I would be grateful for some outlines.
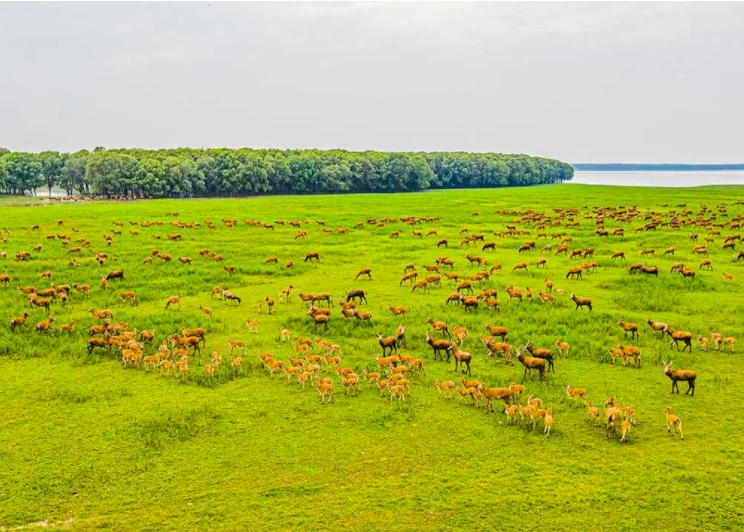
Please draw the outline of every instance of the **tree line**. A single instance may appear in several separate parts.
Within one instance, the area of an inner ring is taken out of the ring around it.
[[[557,183],[573,178],[573,167],[560,161],[524,155],[456,152],[353,152],[342,150],[208,149],[183,148],[154,150],[97,148],[92,151],[83,150],[73,153],[46,151],[38,153],[14,152],[0,147],[0,192],[8,194],[36,194],[38,190],[64,189],[68,195],[80,194],[115,195],[155,197],[232,197],[249,195],[389,192],[419,191],[427,189],[486,188]]]

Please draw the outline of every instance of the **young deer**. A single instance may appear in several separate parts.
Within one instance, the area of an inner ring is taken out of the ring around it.
[[[671,413],[671,409],[668,405],[664,409],[666,414],[668,431],[674,436],[677,430],[679,430],[681,440],[684,439],[682,431],[682,424],[681,419],[677,416]]]

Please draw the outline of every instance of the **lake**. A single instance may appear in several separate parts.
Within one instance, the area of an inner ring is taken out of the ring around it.
[[[566,183],[581,184],[650,187],[692,187],[712,185],[744,185],[744,171],[580,171],[576,170],[572,180]]]

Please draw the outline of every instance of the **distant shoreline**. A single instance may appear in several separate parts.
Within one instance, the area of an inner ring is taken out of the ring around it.
[[[630,163],[575,163],[570,165],[576,171],[739,171],[744,170],[744,164],[676,164],[672,163],[654,164]]]

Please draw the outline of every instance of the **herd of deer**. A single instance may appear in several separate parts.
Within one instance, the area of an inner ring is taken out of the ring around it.
[[[399,351],[406,346],[406,325],[401,322],[393,336],[376,335],[383,354],[375,357],[374,371],[342,365],[342,347],[325,340],[295,337],[282,326],[279,339],[291,343],[293,355],[283,362],[267,352],[259,351],[259,365],[273,378],[276,373],[303,388],[308,384],[317,390],[322,404],[334,401],[334,374],[347,397],[359,394],[361,380],[392,401],[406,401],[415,375],[424,375],[424,361]],[[543,425],[543,432],[549,437],[553,423],[553,408],[544,408],[540,399],[530,396],[521,404],[525,387],[512,382],[507,388],[489,387],[471,377],[475,356],[463,348],[469,337],[467,328],[428,318],[425,343],[433,349],[433,361],[454,362],[454,371],[463,373],[459,387],[452,381],[435,381],[438,393],[450,399],[458,394],[462,403],[482,405],[487,413],[494,410],[493,402],[503,401],[507,424]],[[114,322],[111,310],[90,308],[88,312],[97,323],[88,328],[87,351],[117,352],[125,368],[140,368],[178,377],[190,375],[189,360],[201,358],[208,330],[202,327],[186,328],[167,336],[157,348],[155,330],[138,331],[126,323]],[[487,286],[504,265],[467,252],[465,260],[478,271],[462,276],[454,271],[455,261],[445,256],[421,266],[422,276],[413,262],[406,265],[398,285],[410,284],[411,293],[426,294],[449,282],[454,290],[445,301],[477,314],[481,304],[489,310],[500,312],[499,289]],[[558,338],[553,349],[535,347],[530,339],[520,349],[508,341],[508,328],[484,323],[487,334],[479,336],[487,360],[499,357],[510,367],[515,357],[523,367],[523,380],[532,375],[542,380],[555,371],[555,357],[569,357],[570,345]],[[596,208],[584,218],[595,220],[597,236],[624,236],[624,229],[604,230],[605,219],[625,223],[644,218],[643,232],[663,227],[707,227],[711,238],[720,235],[722,228],[739,229],[741,216],[722,223],[704,208],[693,222],[682,220],[691,210],[666,215],[638,212],[634,207]],[[77,321],[56,325],[51,305],[67,306],[74,298],[88,299],[92,290],[90,284],[54,284],[54,273],[47,269],[41,275],[51,288],[17,287],[32,309],[45,309],[47,318],[36,323],[35,330],[45,335],[55,330],[70,334]],[[526,211],[501,213],[521,216],[518,222],[537,228],[535,240],[525,241],[516,251],[527,256],[537,250],[537,240],[548,237],[546,227],[577,227],[579,212],[575,209],[555,209],[555,215]],[[301,304],[308,312],[316,331],[321,326],[328,330],[334,304],[331,292],[297,292]],[[373,314],[360,308],[369,304],[367,290],[353,289],[338,299],[338,311],[346,322],[352,318],[369,326]],[[635,411],[611,398],[603,404],[608,439],[619,422],[623,443],[635,422]],[[670,348],[692,351],[693,334],[650,319],[646,322],[659,339],[670,338]],[[561,240],[552,256],[570,261],[592,259],[596,253],[593,247],[570,249],[574,237],[555,232],[550,238]],[[619,344],[609,350],[613,364],[620,358],[623,366],[641,367],[641,347]],[[71,269],[80,265],[73,257],[83,257],[92,244],[85,238],[77,239],[78,247],[69,247],[69,235],[49,234],[47,240],[59,240],[66,249]],[[224,370],[242,374],[246,352],[245,341],[228,339],[230,354]],[[680,381],[688,382],[687,394],[694,395],[696,376],[694,371],[671,369],[672,362],[664,363],[664,372],[672,382],[672,394]],[[602,413],[587,397],[586,389],[566,388],[569,405],[581,400],[598,426]],[[710,338],[698,336],[701,352],[712,342],[717,352],[725,349],[734,354],[735,338],[724,337],[714,330]],[[463,229],[460,247],[479,245],[482,253],[495,253],[497,243]],[[278,293],[279,308],[274,297],[266,296],[257,303],[259,314],[265,305],[270,316],[291,298],[293,285]],[[596,273],[600,265],[592,260],[569,268],[565,279],[584,282],[585,274]],[[545,291],[537,291],[541,305],[554,305],[564,291],[544,277]],[[223,370],[222,356],[215,350],[204,364],[204,378],[213,379]],[[509,301],[533,301],[533,290],[510,285],[501,288]],[[696,244],[691,253],[702,258],[699,270],[713,269],[707,245],[698,245],[695,232],[689,239]],[[223,286],[215,286],[210,296],[239,307],[243,299]],[[101,290],[108,291],[114,281],[126,281],[123,270],[114,270],[100,277]],[[638,325],[619,320],[624,341],[638,340]],[[660,268],[641,262],[629,266],[630,275],[637,272],[658,277]],[[153,248],[141,266],[150,268],[154,257],[167,264],[175,257]],[[25,327],[32,313],[27,310],[10,320],[10,330],[14,333]],[[141,303],[134,289],[116,292],[122,304],[137,305]],[[504,231],[494,232],[495,237],[530,235],[530,230],[518,230],[515,222]],[[592,299],[571,294],[575,309],[593,310]],[[680,419],[665,408],[669,431],[682,434]],[[165,301],[164,310],[182,309],[183,297],[171,294]],[[409,315],[408,306],[387,304],[390,314],[405,320]],[[376,281],[372,268],[364,267],[355,272],[354,280]],[[675,263],[670,271],[694,279],[695,271],[681,263]],[[721,251],[735,250],[740,234],[726,235]],[[108,247],[121,232],[123,222],[115,222],[117,229],[102,236]],[[286,222],[278,220],[272,224],[251,220],[245,224],[272,230]],[[202,248],[197,255],[222,263],[223,255]],[[300,258],[307,263],[320,263],[320,252],[312,251]],[[16,252],[15,260],[24,263],[35,259],[29,251]],[[367,223],[380,228],[398,219],[367,219]],[[410,225],[439,220],[404,217],[400,221]],[[511,273],[530,272],[528,261],[515,264]],[[186,231],[200,225],[173,221],[170,225]],[[109,253],[97,252],[94,259],[102,267],[109,259]],[[198,304],[199,312],[212,323],[212,309]],[[538,258],[534,270],[548,269],[548,258]],[[655,248],[641,250],[642,261],[656,256]],[[245,322],[249,332],[258,333],[258,322],[249,319]],[[182,241],[183,232],[166,234],[167,241]],[[0,274],[0,285],[9,286],[12,282],[10,274]],[[611,260],[626,261],[626,251],[616,251]],[[266,266],[281,262],[277,255],[264,259]],[[230,278],[237,272],[236,266],[222,266]],[[308,239],[308,231],[297,229],[296,239]],[[449,247],[449,240],[438,238],[436,248]],[[181,264],[192,265],[191,256],[177,257]],[[661,256],[675,256],[675,248],[667,247]],[[238,220],[223,220],[225,227],[235,227]],[[553,253],[552,244],[546,244],[539,251]],[[732,283],[735,277],[723,271],[724,280]],[[412,230],[413,238],[424,238],[422,231]],[[322,232],[334,232],[318,220]],[[404,233],[394,230],[389,237],[398,238]],[[142,228],[163,222],[141,222]],[[294,268],[294,260],[287,260],[284,267]],[[299,229],[300,221],[289,221],[289,225]],[[337,230],[338,234],[349,233],[348,227]],[[437,230],[429,230],[426,236],[437,236]],[[211,222],[204,222],[211,230],[217,227]],[[744,258],[741,251],[735,260]],[[41,244],[33,252],[41,252]]]

